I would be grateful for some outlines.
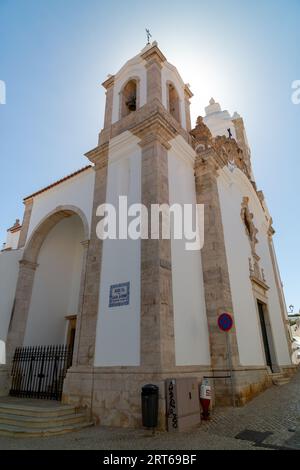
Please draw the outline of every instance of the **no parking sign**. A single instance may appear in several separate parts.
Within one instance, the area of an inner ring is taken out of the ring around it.
[[[218,318],[218,325],[221,330],[227,332],[232,328],[233,324],[233,320],[232,316],[228,313],[222,313]]]
[[[232,403],[234,407],[235,405],[235,400],[234,379],[233,377],[234,373],[232,363],[231,344],[230,346],[229,331],[232,329],[233,325],[233,318],[229,313],[225,312],[221,314],[220,314],[218,318],[218,325],[221,331],[222,331],[228,334],[225,335],[226,339],[227,353],[228,368],[230,372],[231,383]]]

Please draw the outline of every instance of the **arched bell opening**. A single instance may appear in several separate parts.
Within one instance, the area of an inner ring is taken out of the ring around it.
[[[180,110],[180,99],[177,91],[173,83],[168,82],[167,85],[168,110],[171,115],[180,123],[181,123]]]
[[[125,85],[122,89],[120,93],[121,108],[120,113],[122,118],[134,112],[138,109],[138,79],[130,79]]]

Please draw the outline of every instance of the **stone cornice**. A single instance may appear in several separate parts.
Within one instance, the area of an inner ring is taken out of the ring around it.
[[[131,131],[133,134],[137,135],[151,126],[155,120],[160,121],[162,126],[167,129],[172,138],[179,134],[189,143],[191,143],[191,138],[186,130],[184,130],[176,120],[168,112],[158,99],[146,104],[134,113],[132,113],[119,121],[113,124],[110,131],[110,138],[112,138],[127,130]]]
[[[176,131],[173,127],[169,125],[169,122],[165,120],[163,116],[158,112],[153,115],[132,130],[132,133],[141,139],[140,145],[143,146],[147,145],[155,140],[160,141],[168,150],[170,147],[169,141],[178,135]]]
[[[23,201],[24,205],[30,206],[29,205],[33,204],[33,197],[31,196],[27,197],[29,198],[24,198]]]
[[[185,94],[189,99],[193,97],[194,96],[191,90],[190,89],[188,84],[185,84],[184,91]]]
[[[159,63],[160,64],[166,61],[166,58],[159,48],[155,43],[151,48],[147,49],[142,55],[141,53],[141,57],[148,62],[152,62],[154,61]]]
[[[108,160],[108,150],[109,146],[107,142],[91,150],[84,155],[95,165],[95,170],[97,170],[106,166],[107,166]]]
[[[251,282],[254,284],[256,284],[265,291],[267,291],[269,290],[269,286],[263,281],[259,279],[255,276],[251,275],[253,276],[250,276]]]
[[[102,84],[102,85],[106,90],[112,86],[113,86],[115,77],[116,76],[112,75],[108,77]]]

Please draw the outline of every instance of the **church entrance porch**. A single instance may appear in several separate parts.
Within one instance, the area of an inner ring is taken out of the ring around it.
[[[63,383],[67,370],[72,364],[73,355],[75,351],[78,331],[76,327],[77,316],[80,311],[82,303],[84,271],[86,262],[85,255],[89,233],[87,221],[81,211],[73,206],[59,206],[43,220],[32,233],[26,245],[20,265],[14,305],[7,341],[6,367],[0,394],[12,396],[60,400],[62,395]],[[8,382],[6,387],[4,381]]]

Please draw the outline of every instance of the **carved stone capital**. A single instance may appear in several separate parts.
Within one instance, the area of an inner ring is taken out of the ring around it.
[[[20,267],[25,267],[27,269],[36,270],[36,269],[39,265],[40,264],[24,259],[23,259],[19,261]]]
[[[150,63],[156,62],[161,65],[162,63],[166,61],[166,57],[164,55],[160,50],[156,44],[154,43],[152,47],[145,51],[141,56],[148,64],[146,66]]]
[[[28,206],[33,204],[33,197],[29,196],[29,197],[24,199],[23,202],[25,206]]]

